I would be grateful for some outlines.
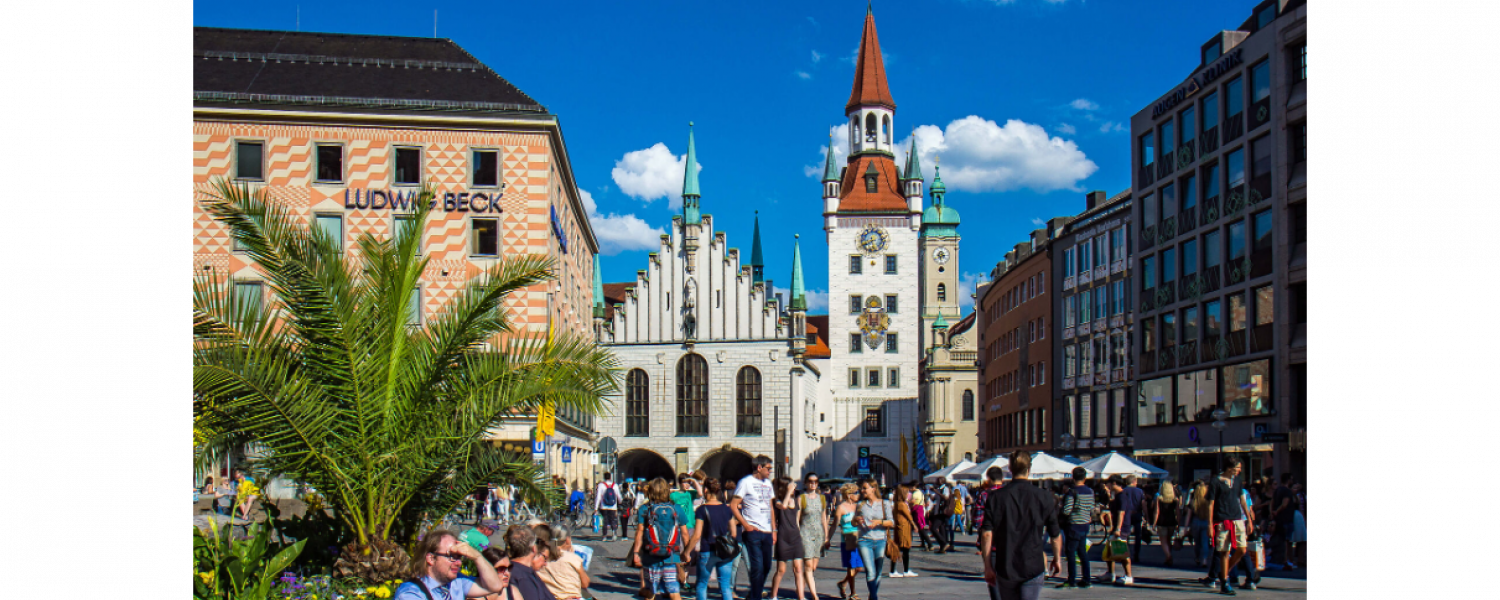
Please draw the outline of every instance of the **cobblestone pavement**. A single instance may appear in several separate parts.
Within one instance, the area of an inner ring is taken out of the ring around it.
[[[978,536],[959,535],[957,552],[937,555],[914,548],[911,553],[912,570],[920,577],[883,579],[880,590],[881,598],[920,598],[987,599],[976,545]],[[1197,569],[1163,568],[1160,547],[1142,548],[1143,564],[1134,565],[1134,586],[1125,588],[1096,583],[1092,589],[1054,589],[1062,580],[1049,579],[1042,598],[1134,599],[1159,598],[1215,597],[1220,595],[1196,581],[1205,574]],[[589,591],[599,600],[625,600],[633,598],[640,582],[637,570],[626,568],[623,561],[630,543],[622,541],[604,543],[592,532],[585,530],[576,534],[578,542],[594,548],[597,554],[589,572],[595,577]],[[1239,590],[1239,597],[1289,599],[1306,598],[1306,569],[1288,572],[1276,571],[1263,573],[1258,591]],[[836,583],[843,575],[836,545],[820,563],[816,579],[820,599],[837,599]],[[735,598],[744,599],[748,583],[744,568],[737,568]],[[1193,549],[1178,549],[1174,557],[1178,565],[1193,565]],[[796,598],[794,584],[789,573],[782,581],[781,598]],[[1104,563],[1097,560],[1098,550],[1093,550],[1091,568],[1095,577],[1103,577]],[[869,596],[861,574],[856,582],[858,594],[866,600]],[[716,598],[716,582],[709,585],[709,598]],[[685,588],[683,597],[693,598],[692,588]],[[691,567],[689,581],[696,577]],[[767,600],[771,600],[767,581]],[[890,572],[888,560],[884,572]]]

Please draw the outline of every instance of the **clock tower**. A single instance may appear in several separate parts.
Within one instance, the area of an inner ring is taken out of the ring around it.
[[[851,136],[846,140],[830,140],[823,178],[823,214],[829,260],[828,372],[824,374],[833,406],[830,417],[834,438],[826,446],[834,477],[857,476],[857,450],[865,446],[871,455],[869,475],[893,484],[906,476],[897,466],[911,462],[902,460],[901,439],[910,442],[916,428],[921,317],[919,235],[923,219],[920,170],[903,174],[895,161],[893,137],[895,105],[887,82],[872,12],[867,9],[852,92],[844,109]],[[848,143],[849,154],[844,165],[834,163],[834,143]]]
[[[959,298],[959,217],[958,212],[946,204],[944,198],[946,191],[940,176],[939,164],[930,191],[933,203],[923,214],[919,244],[921,251],[920,270],[921,290],[920,308],[921,318],[920,346],[924,353],[935,345],[945,344],[948,340],[934,338],[934,325],[940,321],[956,322],[962,317]],[[916,163],[915,145],[909,152],[908,171],[915,171],[920,178],[920,167]]]

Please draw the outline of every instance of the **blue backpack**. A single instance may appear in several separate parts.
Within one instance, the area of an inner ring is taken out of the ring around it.
[[[669,503],[651,505],[645,515],[647,526],[644,538],[644,547],[647,554],[654,557],[668,557],[680,552],[682,542],[680,532],[681,530],[677,507]],[[665,530],[662,526],[664,522],[670,523],[670,528]]]

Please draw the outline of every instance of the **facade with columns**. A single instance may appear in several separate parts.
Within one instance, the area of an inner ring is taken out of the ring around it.
[[[813,428],[821,372],[802,360],[806,347],[806,304],[800,269],[800,250],[794,251],[792,298],[785,304],[772,294],[772,281],[766,280],[757,218],[750,260],[745,263],[739,250],[730,246],[725,233],[713,230],[714,216],[702,212],[695,146],[690,131],[683,188],[683,213],[673,219],[668,233],[632,282],[605,284],[595,275],[594,316],[596,340],[616,354],[625,377],[619,395],[608,399],[613,413],[599,418],[599,434],[616,440],[618,477],[648,478],[702,470],[710,477],[737,479],[749,473],[751,458],[762,454],[778,459],[778,472],[800,478],[820,440]]]

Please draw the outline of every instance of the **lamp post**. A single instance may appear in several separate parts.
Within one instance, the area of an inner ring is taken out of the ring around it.
[[[1223,471],[1223,458],[1224,444],[1223,439],[1224,431],[1227,426],[1226,418],[1228,414],[1222,407],[1214,409],[1211,416],[1215,419],[1212,423],[1212,427],[1218,431],[1219,437],[1218,468],[1219,473]]]

